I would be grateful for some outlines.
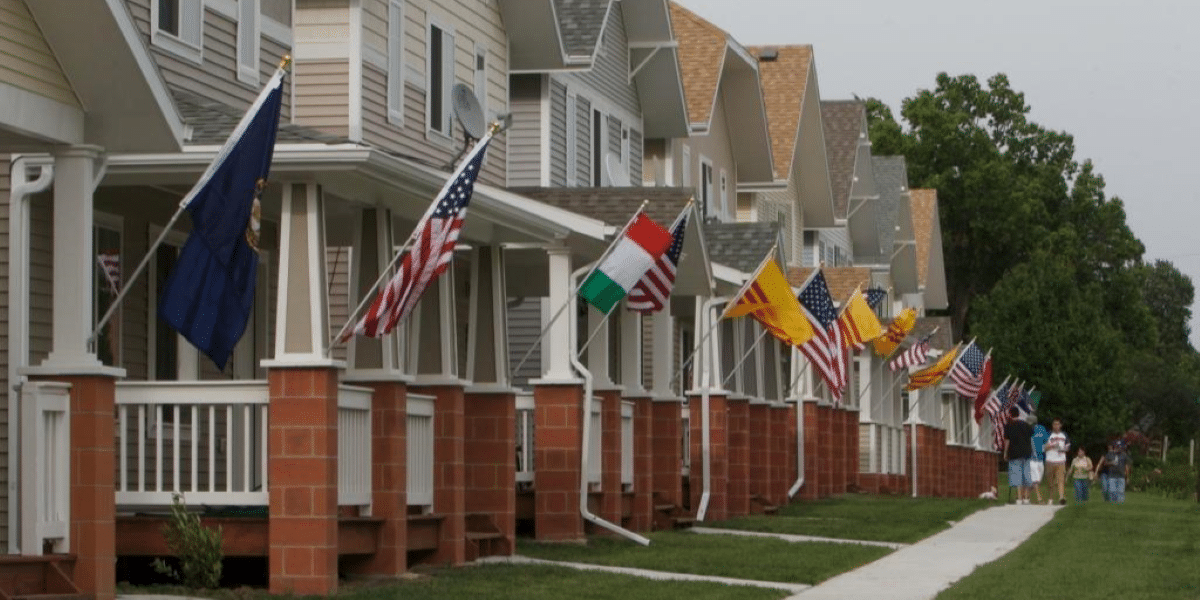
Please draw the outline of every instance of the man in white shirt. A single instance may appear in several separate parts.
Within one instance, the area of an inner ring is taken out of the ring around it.
[[[1045,476],[1052,490],[1057,487],[1059,504],[1066,504],[1065,493],[1065,479],[1067,452],[1070,448],[1069,438],[1062,430],[1061,420],[1056,418],[1052,423],[1052,432],[1043,446],[1045,454]]]

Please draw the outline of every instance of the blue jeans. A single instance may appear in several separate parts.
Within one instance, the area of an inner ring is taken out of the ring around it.
[[[1008,474],[1010,487],[1023,487],[1033,485],[1030,469],[1030,463],[1029,459],[1010,459],[1008,462]]]
[[[1085,502],[1089,500],[1090,484],[1090,480],[1086,478],[1081,479],[1077,478],[1072,480],[1074,481],[1075,498],[1076,502]]]
[[[1125,479],[1122,477],[1108,477],[1105,484],[1106,496],[1107,501],[1117,503],[1123,503],[1125,499]]]
[[[1102,492],[1103,499],[1107,502],[1110,501],[1109,493],[1108,478],[1107,474],[1101,473],[1099,477],[1100,485]]]

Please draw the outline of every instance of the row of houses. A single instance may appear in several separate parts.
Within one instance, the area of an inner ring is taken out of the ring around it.
[[[903,379],[869,351],[854,357],[845,402],[837,406],[802,356],[743,319],[713,324],[713,315],[772,254],[796,287],[820,267],[837,302],[861,286],[888,290],[878,316],[947,308],[936,190],[908,189],[904,158],[872,155],[862,102],[822,99],[811,46],[747,46],[677,3],[651,0],[1,0],[0,36],[0,216],[0,332],[6,402],[0,406],[0,542],[0,585],[5,593],[78,592],[112,599],[116,557],[162,555],[161,517],[177,493],[225,531],[225,555],[267,557],[272,591],[330,592],[341,574],[393,576],[420,562],[459,564],[483,555],[512,553],[517,533],[558,541],[604,531],[640,540],[638,532],[773,510],[787,501],[855,491],[972,497],[994,483],[995,456],[965,400],[946,388],[903,393]],[[271,176],[262,196],[259,282],[249,325],[225,370],[219,370],[157,317],[158,297],[190,226],[168,227],[175,210],[285,55],[292,57]],[[331,342],[393,258],[470,141],[457,115],[459,84],[469,88],[487,119],[509,123],[490,145],[452,266],[392,336]],[[619,308],[610,319],[573,300],[574,286],[644,201],[649,215],[664,226],[693,205],[673,293],[663,310],[645,315]],[[928,317],[912,333],[951,346],[949,322]],[[125,288],[112,320],[92,331]]]

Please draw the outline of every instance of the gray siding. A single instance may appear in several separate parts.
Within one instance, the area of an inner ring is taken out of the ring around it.
[[[519,299],[509,298],[510,304],[507,313],[507,324],[509,336],[509,361],[510,369],[514,367],[536,342],[541,330],[541,297],[527,297]],[[513,386],[527,386],[529,380],[541,376],[541,344],[537,344],[519,371],[513,373]],[[511,304],[515,300],[520,300],[516,305]]]
[[[566,86],[556,80],[551,80],[550,85],[551,116],[550,127],[550,187],[562,187],[566,185],[567,161],[567,148],[566,129],[567,125],[566,110]]]
[[[536,75],[516,75],[511,78],[510,85],[511,94],[510,105],[512,112],[512,124],[507,133],[509,145],[509,154],[507,164],[508,184],[512,186],[540,186],[541,144],[540,126],[541,104],[540,99],[541,77]]]
[[[42,193],[30,199],[30,283],[29,364],[40,364],[48,355],[51,348],[51,327],[52,281],[53,274],[51,250],[53,246],[52,221],[52,199],[50,193]]]
[[[641,115],[640,105],[634,84],[630,82],[629,75],[627,40],[620,2],[615,2],[610,10],[601,46],[591,70],[565,77],[568,82],[572,79],[597,91],[604,93],[607,99],[620,108],[636,115]]]
[[[592,117],[590,101],[583,97],[579,97],[576,101],[576,118],[575,122],[577,151],[576,156],[576,165],[577,171],[576,180],[580,186],[590,186],[592,174],[592,152],[591,129]]]
[[[642,163],[643,153],[643,137],[640,129],[635,128],[631,128],[629,134],[629,160],[630,178],[632,185],[638,186],[642,185],[643,179],[643,167]]]

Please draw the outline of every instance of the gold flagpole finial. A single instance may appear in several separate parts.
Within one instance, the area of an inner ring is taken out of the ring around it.
[[[289,54],[285,54],[282,58],[279,67],[280,69],[289,70],[292,63],[292,56]]]
[[[647,207],[649,203],[649,199],[644,199],[640,207],[639,206],[639,211],[644,211],[646,207]]]

